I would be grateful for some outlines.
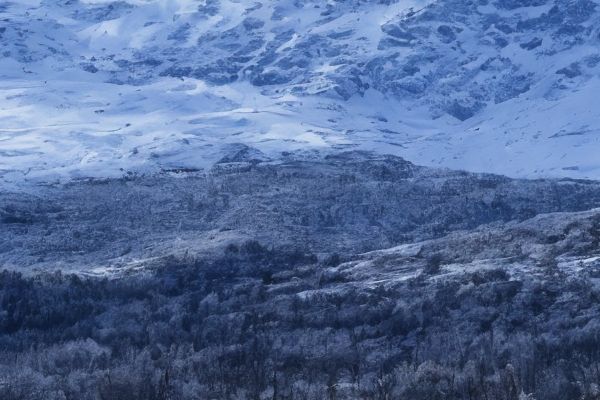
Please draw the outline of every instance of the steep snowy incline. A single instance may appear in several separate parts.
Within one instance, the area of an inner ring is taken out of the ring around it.
[[[599,144],[600,114],[594,102],[600,86],[599,7],[593,0],[481,0],[339,1],[123,0],[24,0],[0,4],[0,182],[10,184],[42,179],[51,181],[93,176],[118,176],[133,172],[206,168],[244,144],[256,148],[264,159],[277,160],[284,151],[330,152],[349,149],[363,149],[399,155],[420,164],[505,174],[518,177],[555,177],[600,178]]]

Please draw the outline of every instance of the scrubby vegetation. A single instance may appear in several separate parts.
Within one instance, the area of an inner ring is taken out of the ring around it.
[[[397,157],[357,152],[349,152],[310,162],[291,158],[282,164],[223,163],[205,173],[150,176],[87,182],[79,182],[42,188],[33,193],[0,193],[0,264],[26,269],[32,268],[78,270],[107,265],[120,258],[123,262],[172,254],[199,253],[234,237],[274,244],[298,246],[313,252],[352,254],[440,236],[456,230],[469,229],[496,221],[524,220],[541,213],[583,211],[600,205],[600,183],[587,181],[517,180],[486,174],[475,174],[419,167]]]
[[[414,261],[427,267],[413,278],[383,285],[362,285],[329,267],[339,262],[339,257],[329,257],[325,265],[307,253],[265,248],[254,241],[241,246],[231,245],[218,260],[173,259],[155,270],[116,279],[86,277],[56,273],[27,276],[5,270],[0,276],[0,399],[124,399],[396,399],[595,399],[600,378],[599,291],[594,285],[594,274],[587,270],[572,276],[563,276],[551,266],[539,265],[540,273],[527,278],[499,268],[460,273],[439,279],[439,267],[446,262],[441,255]]]
[[[397,158],[353,152],[311,162],[294,159],[276,165],[230,160],[204,173],[174,174],[85,182],[41,188],[35,193],[0,193],[0,309],[0,400],[172,400],[211,399],[291,400],[396,399],[427,400],[597,399],[600,392],[599,275],[600,211],[578,212],[600,205],[600,186],[592,181],[521,181],[490,175],[427,169]]]

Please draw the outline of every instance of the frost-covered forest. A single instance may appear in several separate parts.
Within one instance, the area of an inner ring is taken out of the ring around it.
[[[0,285],[0,398],[5,399],[425,399],[596,399],[600,355],[598,350],[600,212],[590,209],[600,194],[600,185],[586,181],[521,180],[417,167],[401,159],[362,153],[347,153],[313,162],[292,160],[276,165],[227,160],[207,173],[177,171],[151,177],[75,182],[67,186],[48,187],[38,194],[6,193],[1,196],[2,242]]]
[[[594,283],[600,273],[599,266],[568,276],[551,262],[535,265],[535,274],[521,274],[502,267],[468,270],[444,276],[444,264],[450,261],[442,255],[425,259],[414,256],[415,276],[366,285],[346,271],[335,269],[341,259],[334,257],[319,263],[313,255],[266,248],[255,242],[248,242],[239,247],[231,245],[218,260],[172,260],[156,270],[122,279],[85,278],[57,273],[27,277],[13,271],[0,274],[0,305],[2,313],[0,344],[0,396],[4,399],[339,399],[363,398],[368,399],[522,399],[522,392],[539,399],[595,399],[600,361],[598,335],[599,291]]]

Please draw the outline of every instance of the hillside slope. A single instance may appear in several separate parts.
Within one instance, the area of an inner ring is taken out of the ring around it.
[[[277,160],[283,151],[299,150],[329,152],[359,148],[398,155],[420,164],[523,177],[558,177],[599,178],[597,157],[599,121],[594,99],[599,87],[598,6],[593,0],[471,1],[317,1],[139,0],[28,0],[0,3],[0,45],[3,56],[0,60],[0,172],[4,183],[123,175],[127,171],[155,171],[172,168],[208,168],[230,151],[230,146],[241,143],[255,147]]]
[[[37,188],[29,193],[18,191],[0,193],[0,263],[2,267],[26,271],[41,270],[63,270],[104,275],[108,271],[117,273],[152,266],[170,257],[209,256],[221,252],[229,245],[240,245],[249,240],[275,247],[314,253],[324,258],[337,254],[354,254],[438,237],[457,230],[470,230],[482,225],[528,219],[543,213],[584,211],[600,206],[600,184],[592,181],[554,180],[517,180],[489,174],[472,174],[417,166],[397,157],[358,152],[348,152],[307,161],[300,155],[289,154],[281,163],[260,162],[249,149],[243,149],[235,158],[222,160],[207,172],[171,172],[149,177],[132,176],[124,179],[94,180]]]

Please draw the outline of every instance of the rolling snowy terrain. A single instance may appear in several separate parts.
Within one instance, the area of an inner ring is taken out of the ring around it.
[[[600,88],[599,9],[593,0],[469,1],[297,1],[137,0],[20,0],[0,3],[0,175],[5,185],[33,181],[64,181],[72,178],[121,176],[129,172],[153,172],[168,169],[206,169],[231,151],[230,146],[241,143],[254,147],[275,161],[286,151],[329,152],[358,149],[398,155],[418,164],[523,177],[600,178],[598,157],[600,116],[594,100]]]

